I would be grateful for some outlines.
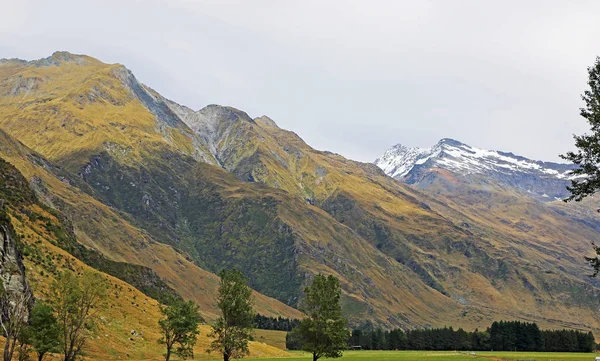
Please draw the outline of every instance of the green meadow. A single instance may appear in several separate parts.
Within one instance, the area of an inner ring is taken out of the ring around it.
[[[429,361],[461,361],[486,360],[499,361],[503,360],[526,361],[591,361],[595,360],[596,354],[590,353],[555,353],[533,352],[476,352],[472,354],[468,352],[440,351],[347,351],[342,358],[336,360],[355,360],[404,361],[404,360]],[[293,356],[284,358],[261,358],[260,361],[272,361],[276,360],[280,361],[284,360],[289,361],[301,361],[312,360],[311,354],[299,352],[292,352]],[[319,360],[335,360],[323,358]]]

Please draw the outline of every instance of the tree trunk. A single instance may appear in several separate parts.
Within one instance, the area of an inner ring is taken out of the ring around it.
[[[315,351],[313,354],[313,361],[317,361],[319,357],[317,355]]]
[[[8,336],[6,340],[4,351],[4,360],[7,361],[11,361],[13,356],[16,343],[16,341],[12,336]]]
[[[230,357],[229,354],[225,353],[223,354],[224,360],[225,361],[229,361]]]
[[[7,337],[5,344],[3,355],[3,360],[5,361],[9,361],[11,360],[10,349],[10,337]]]
[[[169,348],[171,347],[167,348],[166,358],[165,361],[170,361],[171,352],[171,348]]]
[[[38,353],[38,361],[43,361],[43,358],[45,354],[44,352],[40,352],[42,353]]]

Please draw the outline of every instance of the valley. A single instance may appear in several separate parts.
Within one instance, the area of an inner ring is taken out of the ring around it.
[[[23,262],[34,296],[42,297],[57,271],[69,268],[99,271],[117,291],[89,353],[97,359],[151,359],[160,354],[155,325],[159,317],[158,304],[166,294],[196,302],[208,323],[219,317],[216,299],[220,270],[237,268],[250,280],[258,314],[300,319],[303,289],[318,273],[337,276],[342,286],[342,307],[352,327],[368,321],[379,327],[408,329],[450,326],[482,330],[497,319],[535,322],[544,328],[566,328],[599,333],[598,301],[600,282],[587,276],[591,271],[582,257],[594,253],[589,242],[600,240],[593,201],[575,205],[562,203],[573,165],[529,160],[511,153],[478,149],[448,138],[428,149],[410,149],[397,144],[372,164],[353,161],[335,153],[317,150],[267,116],[253,118],[240,109],[213,104],[196,111],[168,99],[140,81],[122,64],[107,64],[86,55],[57,52],[46,58],[31,61],[0,59],[0,155],[3,175],[13,174],[2,182],[0,192],[7,215],[5,222],[24,242]],[[251,356],[271,357],[290,356],[282,350],[281,335],[261,330],[251,348]],[[208,326],[202,326],[196,353],[203,355],[208,344]],[[128,337],[132,329],[142,336]]]

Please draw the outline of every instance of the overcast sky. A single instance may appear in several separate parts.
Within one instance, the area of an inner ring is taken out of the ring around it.
[[[580,95],[586,86],[587,68],[600,53],[600,1],[397,1],[217,0],[213,1],[55,0],[2,0],[0,27],[0,57],[38,59],[60,50],[90,55],[105,62],[126,64],[140,80],[169,98],[197,110],[212,103],[235,106],[253,117],[267,114],[283,128],[294,131],[316,149],[333,151],[356,160],[372,161],[392,144],[427,147],[447,136],[481,148],[510,151],[536,159],[558,160],[557,154],[572,149],[572,134],[587,131],[585,120],[579,116]]]

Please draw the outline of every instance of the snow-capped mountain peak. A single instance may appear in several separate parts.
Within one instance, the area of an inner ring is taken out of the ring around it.
[[[399,179],[404,177],[416,168],[440,168],[464,175],[473,174],[496,173],[508,174],[517,173],[527,173],[539,176],[561,179],[570,179],[569,171],[573,169],[573,165],[548,162],[536,161],[507,152],[479,149],[449,138],[444,138],[430,148],[410,148],[397,144],[386,151],[382,157],[374,161],[385,173],[394,178]]]

